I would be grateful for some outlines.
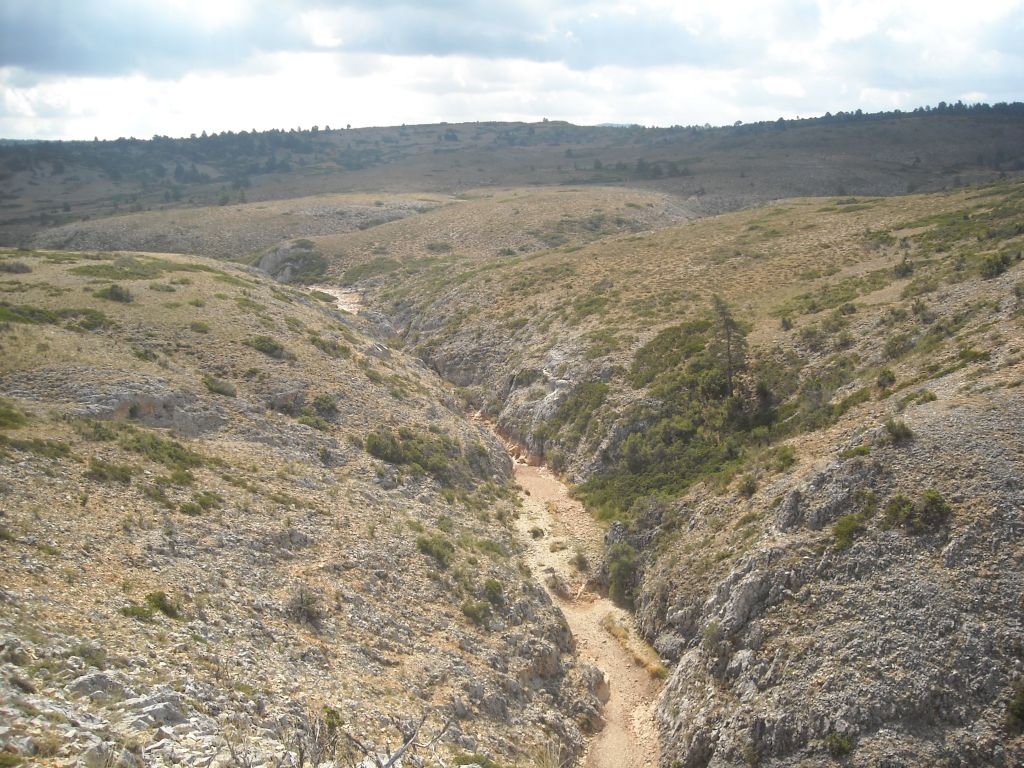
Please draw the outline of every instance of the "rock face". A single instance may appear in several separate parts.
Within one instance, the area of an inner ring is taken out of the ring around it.
[[[1024,448],[1014,435],[1022,426],[1007,395],[994,394],[968,407],[921,409],[914,414],[915,439],[907,445],[876,445],[870,456],[823,464],[790,485],[781,480],[768,491],[779,501],[757,498],[749,503],[691,496],[683,513],[696,523],[675,552],[708,533],[705,522],[737,506],[738,511],[763,508],[761,537],[730,569],[698,576],[687,574],[687,560],[672,569],[666,563],[669,552],[646,572],[638,598],[638,620],[663,654],[678,660],[658,710],[669,764],[697,768],[757,764],[794,766],[848,752],[853,765],[1018,765],[1024,757],[1019,741],[1007,740],[1006,704],[1022,680],[1022,546],[1024,490],[1019,480]],[[912,496],[931,486],[939,490],[953,509],[948,522],[918,533],[885,524],[884,501],[899,493]],[[883,503],[846,548],[829,531],[842,516],[863,513],[866,497]]]

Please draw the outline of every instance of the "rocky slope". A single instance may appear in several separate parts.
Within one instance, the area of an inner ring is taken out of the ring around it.
[[[659,709],[665,766],[799,765],[839,759],[853,765],[1015,765],[1021,760],[1021,509],[1024,284],[1020,264],[1024,240],[1024,187],[1016,183],[937,196],[785,201],[773,207],[504,259],[478,262],[446,283],[410,266],[362,287],[429,364],[463,387],[466,399],[495,417],[505,433],[567,470],[597,513],[617,522],[609,531],[606,579],[636,605],[639,627],[675,668]],[[725,297],[725,309],[715,314],[711,292]],[[724,327],[736,345],[726,354]]]
[[[512,521],[517,513],[508,457],[487,431],[466,420],[437,377],[414,358],[376,342],[357,318],[333,310],[313,294],[280,286],[253,272],[177,256],[8,251],[1,254],[0,473],[0,750],[6,765],[271,765],[335,745],[351,750],[342,730],[377,751],[402,742],[401,729],[427,715],[423,735],[449,728],[433,748],[448,759],[512,761],[544,748],[570,755],[583,748],[582,731],[597,707],[591,674],[572,660],[572,638],[545,592],[525,571]]]

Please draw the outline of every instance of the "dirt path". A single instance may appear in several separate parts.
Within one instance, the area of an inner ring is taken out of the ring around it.
[[[586,576],[574,563],[582,555],[592,565],[599,561],[604,532],[576,499],[569,496],[566,486],[546,468],[528,465],[516,459],[515,478],[523,490],[524,509],[517,522],[525,541],[529,542],[527,560],[532,570],[545,584],[556,603],[560,606],[576,639],[579,658],[602,669],[609,684],[610,697],[602,712],[606,725],[592,740],[581,762],[582,768],[658,768],[659,750],[653,709],[660,685],[635,657],[657,658],[628,628],[632,626],[631,616],[607,599],[584,589]],[[612,620],[626,637],[617,640],[605,626]]]

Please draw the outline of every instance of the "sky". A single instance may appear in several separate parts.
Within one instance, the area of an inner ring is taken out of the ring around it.
[[[857,0],[635,0],[629,3],[582,0],[276,0],[0,0],[0,137],[70,139],[169,136],[206,132],[500,120],[567,120],[576,124],[717,125],[852,111],[906,110],[941,102],[1024,102],[1024,0]]]

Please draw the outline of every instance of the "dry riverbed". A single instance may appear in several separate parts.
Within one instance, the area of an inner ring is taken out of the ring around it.
[[[609,686],[610,695],[602,713],[606,725],[593,738],[581,763],[584,768],[656,768],[659,762],[659,749],[654,712],[661,681],[651,672],[659,665],[656,655],[632,632],[632,616],[607,599],[586,588],[587,570],[599,561],[604,532],[578,501],[570,496],[565,485],[545,467],[533,466],[516,459],[515,477],[523,492],[524,507],[517,524],[529,544],[527,558],[532,571],[542,581],[563,612],[575,638],[580,659],[601,669]]]

